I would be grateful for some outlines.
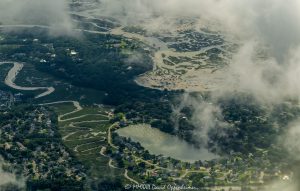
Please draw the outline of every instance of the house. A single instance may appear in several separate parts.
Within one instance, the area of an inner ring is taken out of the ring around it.
[[[70,55],[73,56],[77,55],[78,54],[75,50],[71,50]]]
[[[52,122],[49,118],[46,123],[47,127],[51,127],[51,124]]]
[[[41,58],[40,63],[46,63],[48,62],[44,59],[42,59]]]

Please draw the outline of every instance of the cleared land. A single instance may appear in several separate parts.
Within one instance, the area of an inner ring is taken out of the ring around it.
[[[73,151],[80,161],[84,163],[89,169],[90,176],[94,179],[100,179],[108,176],[115,177],[113,178],[123,176],[123,169],[113,168],[109,166],[110,160],[109,158],[100,154],[101,148],[107,146],[107,132],[110,125],[108,116],[109,108],[102,107],[96,106],[80,106],[78,110],[78,104],[75,108],[77,102],[62,102],[60,103],[55,103],[52,105],[48,104],[51,107],[59,114],[59,120],[58,124],[61,135],[65,144],[69,149]]]

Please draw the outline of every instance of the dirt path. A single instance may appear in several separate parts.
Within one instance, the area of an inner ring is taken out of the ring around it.
[[[85,115],[81,115],[76,117],[64,119],[61,119],[61,118],[66,116],[61,116],[60,119],[60,122],[63,122],[70,121],[83,118],[89,116],[105,116],[102,114],[83,114]],[[68,113],[69,116],[71,113]],[[99,120],[97,121],[101,121],[103,120]],[[102,121],[106,121],[108,120],[104,120]],[[75,111],[78,112],[78,111],[79,110]],[[89,120],[88,122],[90,122]]]
[[[66,139],[78,132],[77,130],[76,132],[72,132],[68,134],[61,139],[64,141],[68,140]]]
[[[124,176],[125,178],[132,182],[136,184],[140,184],[135,180],[133,179],[128,176],[128,171],[129,170],[125,169]]]
[[[60,101],[47,103],[39,104],[39,105],[43,106],[52,105],[59,104],[68,103],[72,103],[74,105],[75,109],[73,111],[63,114],[59,115],[58,117],[58,121],[60,122],[64,122],[65,120],[60,119],[64,117],[65,117],[71,114],[73,114],[82,110],[83,109],[78,101],[66,100],[68,101]]]
[[[105,150],[106,152],[106,147],[102,146],[101,151],[100,149],[100,154],[105,157],[109,157],[104,154]]]
[[[61,122],[65,121],[66,120],[62,120],[62,118],[67,116],[71,114],[73,114],[82,110],[83,109],[78,101],[68,101],[72,103],[73,103],[73,104],[75,108],[76,109],[71,112],[66,113],[58,116],[58,121]]]
[[[112,164],[113,163],[113,159],[110,158],[108,163],[109,167],[116,169],[120,169]]]
[[[108,130],[107,140],[109,145],[114,148],[117,149],[119,148],[112,143],[111,129],[115,127],[117,124],[118,123],[115,123],[111,125]]]
[[[95,141],[87,143],[86,143],[79,145],[78,144],[75,148],[74,146],[74,150],[73,148],[74,152],[82,152],[85,150],[81,151],[78,151],[79,148],[86,145],[89,145],[100,142],[103,142],[103,140],[98,140],[100,141]]]
[[[174,180],[181,180],[185,178],[189,173],[207,173],[210,171],[206,170],[190,170],[186,169],[184,173],[184,175],[183,173],[180,177],[176,178],[171,178]]]

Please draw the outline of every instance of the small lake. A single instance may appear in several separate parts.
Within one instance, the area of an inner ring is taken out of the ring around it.
[[[201,149],[196,148],[193,146],[175,136],[165,133],[155,128],[151,128],[151,126],[142,124],[140,125],[134,125],[123,128],[116,131],[120,136],[131,138],[133,141],[138,142],[146,149],[152,154],[161,155],[172,158],[187,162],[194,162],[200,160],[204,161],[205,160],[210,160],[218,158],[218,156],[214,154],[209,152],[208,150],[203,148]]]

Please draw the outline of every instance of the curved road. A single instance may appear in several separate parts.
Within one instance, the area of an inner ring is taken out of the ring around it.
[[[133,179],[128,176],[128,171],[129,170],[125,169],[124,177],[132,182],[136,184],[140,184],[135,180]]]
[[[75,110],[72,111],[58,116],[58,121],[61,122],[66,121],[61,119],[62,118],[71,114],[81,111],[83,109],[78,101],[74,101],[70,100],[71,101],[61,101],[46,103],[40,104],[38,104],[42,106],[51,105],[66,103],[72,103],[74,105],[75,109]]]
[[[114,29],[109,32],[103,32],[95,31],[80,29],[74,29],[74,31],[83,32],[93,33],[98,34],[106,34],[121,35],[132,39],[136,39],[140,41],[146,42],[147,44],[154,43],[155,47],[159,49],[155,55],[160,55],[163,51],[167,52],[169,49],[163,42],[157,41],[153,42],[153,39],[149,39],[141,35],[129,33],[122,30],[122,26],[118,28]],[[35,97],[38,98],[46,96],[50,94],[56,90],[52,87],[21,87],[14,84],[15,79],[17,75],[23,68],[23,64],[19,63],[14,63],[14,67],[10,70],[8,75],[6,80],[5,78],[5,83],[9,86],[15,89],[32,91],[34,90],[47,89],[47,91]],[[66,113],[58,116],[58,121],[62,122],[84,117],[84,116],[77,117],[69,119],[61,119],[64,117],[82,110],[83,108],[81,107],[79,102],[75,101],[60,101],[56,102],[41,104],[39,105],[49,105],[72,102],[76,109],[71,112]],[[52,28],[48,26],[36,25],[0,25],[0,28],[18,27],[29,28],[36,27],[45,28],[50,29],[48,28]],[[108,144],[114,148],[118,148],[112,143],[111,136],[111,130],[116,126],[116,122],[109,127],[107,137]],[[156,167],[156,169],[166,169],[156,164],[154,164],[141,158],[135,156],[135,158],[144,162],[148,164]],[[133,183],[138,184],[138,182],[128,176],[128,170],[125,168],[124,177]],[[153,57],[155,67],[161,62],[161,58]],[[177,179],[183,179],[189,172],[187,169],[184,174]],[[100,154],[105,156],[104,152],[106,148],[102,147]],[[112,159],[110,157],[109,164],[110,167],[115,168],[112,164]],[[86,144],[81,145],[77,145],[74,149],[75,152],[78,152],[77,148]],[[65,141],[72,133],[64,137]],[[11,63],[10,61],[5,63]],[[170,54],[170,50],[168,53]]]

